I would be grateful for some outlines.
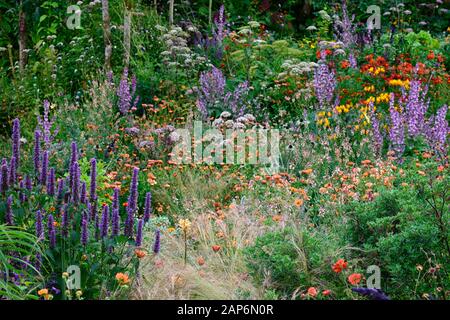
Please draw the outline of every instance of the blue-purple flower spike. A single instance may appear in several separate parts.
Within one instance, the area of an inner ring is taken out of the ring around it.
[[[91,158],[91,162],[90,181],[90,200],[93,201],[97,198],[96,192],[97,182],[96,184],[97,174],[97,161],[94,157],[92,160]]]
[[[87,190],[86,183],[84,182],[82,182],[81,186],[80,201],[82,204],[86,204],[87,202]]]
[[[108,228],[109,224],[108,220],[109,216],[109,207],[108,205],[104,205],[103,208],[102,217],[100,227],[100,237],[103,238],[107,237],[108,233]]]
[[[114,191],[112,205],[112,209],[115,210],[115,209],[119,210],[119,192],[120,192],[119,188],[115,188]]]
[[[13,215],[12,208],[13,197],[11,196],[10,195],[7,199],[6,208],[5,221],[7,225],[13,225],[14,223],[14,219]]]
[[[150,218],[152,210],[151,203],[151,194],[149,191],[146,195],[145,201],[144,212],[144,222],[148,222]]]
[[[85,216],[83,216],[81,224],[82,224],[81,229],[81,243],[84,247],[85,246],[87,245],[89,236],[88,231],[88,224],[87,220]]]
[[[40,240],[44,239],[44,232],[43,223],[43,219],[42,215],[41,210],[37,210],[36,215],[35,230],[36,228],[36,237]]]
[[[139,168],[135,167],[133,170],[133,174],[130,189],[130,193],[128,201],[128,207],[133,213],[135,212],[137,208],[138,190],[138,184]]]
[[[55,248],[56,246],[56,233],[54,223],[54,219],[52,215],[50,214],[48,217],[47,227],[48,229],[48,236],[51,248]]]
[[[39,183],[40,175],[40,166],[41,158],[40,133],[39,131],[35,131],[35,136],[34,153],[33,157],[35,174]]]
[[[48,173],[48,155],[49,157],[48,151],[45,151],[43,154],[42,160],[42,164],[40,180],[42,186],[46,186],[47,185]]]
[[[158,254],[160,251],[160,231],[158,228],[156,231],[154,244],[153,248],[153,252],[156,254]]]
[[[13,120],[13,130],[12,137],[13,143],[12,150],[12,154],[15,160],[15,168],[17,169],[19,168],[20,160],[20,122],[17,118]]]
[[[62,234],[65,237],[67,237],[69,232],[69,216],[68,207],[66,204],[63,209],[62,222],[61,224]]]
[[[143,229],[144,221],[141,219],[139,219],[137,229],[135,245],[138,247],[140,247],[142,244],[143,233]]]
[[[8,166],[6,159],[3,159],[2,161],[0,173],[0,189],[2,193],[6,192],[8,190],[9,186]]]
[[[119,235],[120,229],[120,220],[119,209],[117,208],[113,208],[112,215],[112,222],[111,220],[112,226],[112,235],[113,237]]]
[[[47,184],[47,191],[48,195],[53,197],[55,194],[55,169],[53,168],[51,168],[49,174]]]
[[[10,162],[9,177],[9,185],[12,186],[16,183],[17,178],[16,169],[16,162],[14,157],[13,156]]]
[[[373,300],[390,300],[390,299],[381,289],[369,288],[352,288],[352,291],[356,292],[364,296],[367,296]]]

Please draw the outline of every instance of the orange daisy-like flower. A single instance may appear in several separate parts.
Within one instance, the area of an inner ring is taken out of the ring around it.
[[[335,273],[339,273],[343,271],[343,270],[347,268],[348,264],[344,259],[339,259],[332,267],[332,268]]]
[[[316,297],[318,293],[316,288],[312,287],[311,287],[309,288],[308,288],[307,292],[308,296],[312,297]]]
[[[297,198],[294,203],[297,208],[298,206],[298,208],[302,206],[304,202],[302,199]]]
[[[130,281],[128,275],[127,275],[123,273],[117,273],[115,277],[119,284],[120,285],[122,286],[128,284]]]
[[[135,255],[140,259],[145,257],[146,256],[146,252],[142,250],[136,249],[135,251]]]
[[[348,279],[349,283],[353,285],[356,285],[360,283],[362,278],[362,275],[358,273],[354,273],[350,275],[349,274]]]

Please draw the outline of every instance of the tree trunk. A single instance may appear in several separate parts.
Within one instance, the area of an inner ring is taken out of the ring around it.
[[[173,25],[174,17],[174,0],[170,0],[169,3],[169,25],[171,26]]]
[[[102,0],[102,5],[103,27],[104,40],[105,52],[105,60],[104,64],[105,72],[109,72],[111,69],[112,43],[111,40],[110,17],[109,12],[109,0]]]
[[[24,68],[26,64],[27,56],[27,54],[25,50],[26,48],[26,15],[21,1],[20,5],[19,18],[19,67],[20,73],[23,73]]]
[[[124,21],[124,27],[123,25],[124,31],[124,38],[123,42],[124,46],[124,67],[128,69],[130,61],[131,41],[131,25],[132,13],[128,7],[125,8]]]

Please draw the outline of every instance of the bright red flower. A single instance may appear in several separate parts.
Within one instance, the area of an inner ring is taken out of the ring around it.
[[[309,289],[308,287],[307,294],[311,297],[316,297],[318,292],[317,292],[316,288],[312,287],[310,287]]]
[[[343,270],[347,268],[348,264],[344,259],[339,259],[332,267],[332,268],[335,273],[339,273],[343,271]]]
[[[348,279],[349,283],[353,285],[356,285],[360,283],[362,278],[362,275],[358,273],[354,273],[350,275],[349,274]]]

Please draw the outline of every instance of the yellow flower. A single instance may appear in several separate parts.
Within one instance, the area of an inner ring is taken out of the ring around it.
[[[45,288],[40,290],[39,289],[38,294],[39,296],[43,296],[48,295],[48,289]]]
[[[185,232],[190,228],[191,224],[191,222],[187,219],[180,219],[179,221],[179,225],[181,229]]]

